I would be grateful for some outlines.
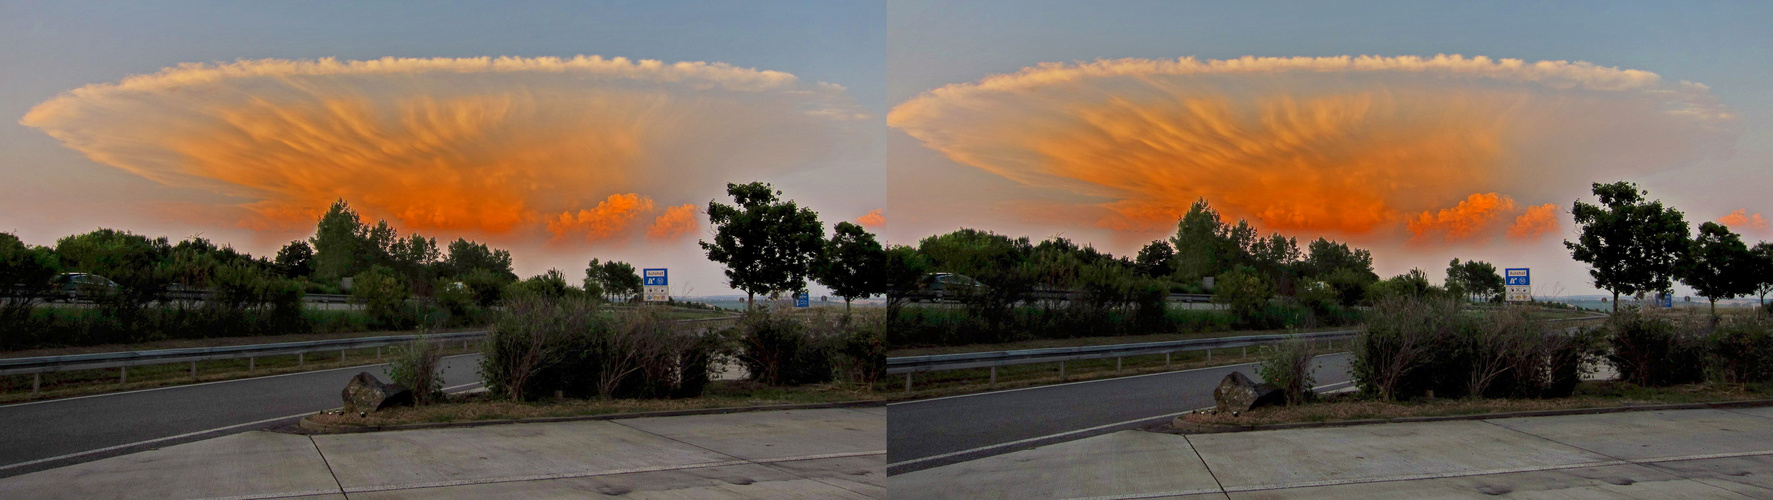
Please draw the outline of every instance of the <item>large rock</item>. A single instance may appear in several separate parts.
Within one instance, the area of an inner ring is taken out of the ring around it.
[[[400,385],[382,382],[368,372],[361,372],[350,381],[341,394],[346,412],[371,412],[395,406],[408,405],[413,404],[413,396],[410,390]]]
[[[1285,405],[1285,395],[1274,385],[1265,383],[1257,384],[1240,372],[1234,371],[1226,376],[1214,390],[1214,398],[1219,412],[1244,412],[1256,407]]]

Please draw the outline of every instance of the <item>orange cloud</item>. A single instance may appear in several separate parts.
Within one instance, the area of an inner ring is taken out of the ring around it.
[[[1228,218],[1249,218],[1269,230],[1385,235],[1401,224],[1461,238],[1469,221],[1442,221],[1437,210],[1472,193],[1505,193],[1531,200],[1570,195],[1560,188],[1725,154],[1739,132],[1738,117],[1721,107],[1702,84],[1666,83],[1655,73],[1560,61],[1527,61],[1456,56],[1247,58],[1223,61],[1122,59],[1070,64],[1046,63],[1014,73],[936,89],[894,107],[887,123],[955,161],[1049,193],[1072,208],[1066,214],[1092,214],[1096,226],[1125,231],[1166,232],[1197,198],[1205,197]]]
[[[550,218],[547,222],[547,230],[558,238],[577,233],[583,233],[587,241],[603,240],[622,232],[642,213],[652,211],[655,203],[651,200],[632,193],[612,195],[591,209],[581,210],[576,213],[565,212]]]
[[[1554,232],[1559,228],[1558,205],[1551,204],[1528,207],[1524,214],[1517,216],[1507,232],[1508,237],[1514,239],[1533,239]]]
[[[878,227],[885,224],[885,220],[882,209],[873,209],[866,214],[855,219],[856,224],[869,228]]]
[[[810,168],[831,158],[860,129],[852,123],[867,116],[840,85],[801,82],[792,74],[700,62],[669,63],[583,55],[573,58],[458,58],[296,61],[271,59],[218,64],[184,64],[154,73],[75,89],[37,105],[20,120],[96,161],[172,186],[207,190],[245,201],[216,207],[213,217],[234,217],[237,226],[271,229],[307,229],[334,199],[343,198],[371,218],[389,218],[401,228],[514,234],[585,232],[591,239],[617,233],[634,213],[621,211],[639,193],[668,203],[703,198],[726,182]]]
[[[668,207],[663,215],[656,217],[652,225],[648,230],[647,237],[655,239],[670,239],[694,231],[698,225],[698,209],[693,205],[686,204],[678,206]]]
[[[1744,226],[1760,230],[1765,230],[1769,228],[1768,222],[1764,219],[1762,214],[1757,212],[1751,215],[1747,214],[1745,209],[1738,209],[1718,219],[1718,222],[1724,225],[1740,229]]]
[[[1482,235],[1499,216],[1506,212],[1512,212],[1515,208],[1514,200],[1496,193],[1482,193],[1471,195],[1453,207],[1435,212],[1424,212],[1407,222],[1407,229],[1412,235],[1413,240],[1421,240],[1435,234],[1443,235],[1446,241],[1467,240]]]

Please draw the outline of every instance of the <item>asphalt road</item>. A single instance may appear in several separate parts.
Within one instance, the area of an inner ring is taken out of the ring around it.
[[[355,367],[0,406],[0,478],[222,435],[290,425],[306,414],[341,406],[341,391],[355,374],[365,370],[386,381],[385,364]],[[479,385],[479,353],[445,358],[443,376],[445,388],[473,384],[455,390],[467,390]]]
[[[1212,390],[1224,376],[1235,370],[1259,380],[1251,364],[1245,364],[985,393],[888,404],[888,474],[898,474],[1149,425],[1179,413],[1214,405]],[[1347,353],[1320,355],[1316,360],[1315,378],[1319,387],[1349,381]]]

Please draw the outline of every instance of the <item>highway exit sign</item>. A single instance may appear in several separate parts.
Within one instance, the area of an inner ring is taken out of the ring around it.
[[[1509,302],[1528,302],[1532,301],[1530,282],[1530,273],[1528,268],[1510,268],[1505,270],[1505,300]]]
[[[1526,286],[1530,285],[1530,274],[1528,268],[1510,268],[1505,270],[1505,285],[1511,285]]]
[[[643,300],[649,302],[665,302],[669,300],[668,281],[668,271],[664,268],[644,269],[642,273],[644,289]]]

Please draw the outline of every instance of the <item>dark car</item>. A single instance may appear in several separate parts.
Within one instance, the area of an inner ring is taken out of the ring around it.
[[[936,300],[951,299],[983,293],[989,290],[988,286],[968,276],[951,273],[932,273],[923,278],[923,290],[927,293],[933,295]]]
[[[100,294],[108,293],[117,289],[118,285],[114,282],[102,276],[85,273],[64,273],[59,275],[54,279],[51,291],[52,297],[69,301],[80,299],[89,299]]]

